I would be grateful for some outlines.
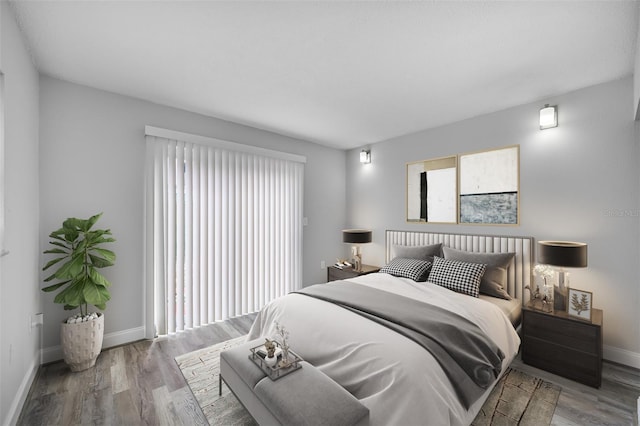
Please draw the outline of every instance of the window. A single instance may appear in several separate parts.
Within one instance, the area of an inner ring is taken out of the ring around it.
[[[146,279],[147,301],[147,310],[153,306],[153,322],[159,335],[169,333],[256,311],[273,299],[301,287],[302,219],[304,158],[233,143],[154,128],[147,127]],[[147,327],[152,317],[147,311]]]

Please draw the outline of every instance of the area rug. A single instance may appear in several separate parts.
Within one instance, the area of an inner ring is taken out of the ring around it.
[[[516,425],[529,426],[550,425],[558,400],[561,388],[558,386],[514,369],[509,368],[495,387],[472,423],[473,426],[496,425]]]
[[[245,342],[247,336],[243,336],[176,357],[175,360],[197,401],[205,417],[210,425],[248,426],[258,425],[251,416],[238,401],[226,385],[222,385],[222,395],[219,397],[219,358],[220,352],[232,348]]]
[[[557,386],[514,369],[509,369],[497,384],[472,424],[476,426],[495,425],[549,425],[553,416],[561,388]],[[175,359],[198,403],[210,425],[255,426],[257,424],[224,384],[222,393],[219,397],[219,356],[220,352],[234,347],[246,341],[244,336],[176,357]]]

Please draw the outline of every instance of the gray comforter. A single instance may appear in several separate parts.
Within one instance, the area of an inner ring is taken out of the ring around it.
[[[345,281],[335,281],[330,283],[311,286],[295,292],[301,294],[333,303],[387,327],[416,342],[432,354],[448,377],[461,403],[468,409],[499,376],[504,355],[498,346],[475,324],[463,317],[440,307],[417,300]]]

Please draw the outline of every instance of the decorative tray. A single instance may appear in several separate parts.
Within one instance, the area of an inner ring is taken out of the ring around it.
[[[251,352],[248,357],[254,363],[272,380],[276,380],[301,368],[300,363],[303,359],[290,349],[289,352],[289,361],[288,365],[282,365],[282,351],[278,342],[274,342],[278,349],[276,352],[278,361],[275,366],[271,367],[267,365],[264,359],[266,355],[266,351],[263,344],[250,349]]]

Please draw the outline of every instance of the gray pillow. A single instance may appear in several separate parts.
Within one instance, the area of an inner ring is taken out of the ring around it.
[[[398,258],[419,259],[433,262],[433,256],[442,256],[442,243],[432,245],[420,246],[394,245],[393,248],[394,258]]]
[[[507,284],[507,269],[516,253],[479,253],[456,250],[448,247],[443,247],[443,250],[445,259],[455,260],[488,265],[480,283],[480,292],[487,295],[512,301],[512,297],[506,292],[505,288]]]

